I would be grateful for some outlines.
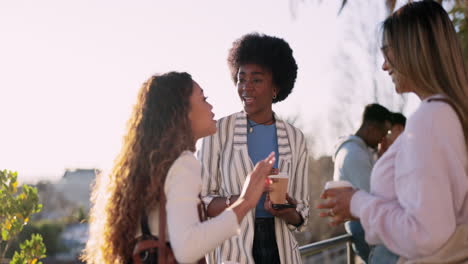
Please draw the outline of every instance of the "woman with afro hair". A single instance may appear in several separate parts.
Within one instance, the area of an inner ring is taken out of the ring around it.
[[[295,208],[273,209],[268,193],[268,187],[264,188],[262,197],[254,210],[250,211],[241,223],[241,234],[227,240],[206,258],[209,263],[220,263],[228,261],[240,263],[286,263],[290,264],[301,263],[301,258],[298,249],[298,244],[291,232],[303,230],[307,224],[309,208],[309,195],[307,175],[308,167],[308,154],[304,135],[300,130],[280,119],[272,110],[272,105],[287,98],[293,89],[297,74],[297,66],[290,47],[287,42],[279,38],[256,33],[252,33],[243,36],[234,42],[228,56],[228,63],[233,81],[237,88],[238,94],[243,106],[241,111],[220,119],[217,124],[218,132],[211,136],[204,138],[199,157],[202,163],[202,197],[207,207],[208,217],[215,217],[238,198],[247,174],[266,153],[275,152],[276,160],[272,174],[285,173],[289,178],[286,202],[295,205]]]

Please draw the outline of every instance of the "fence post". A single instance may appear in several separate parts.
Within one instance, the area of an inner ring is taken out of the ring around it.
[[[355,256],[354,252],[352,248],[352,243],[348,241],[346,244],[347,246],[347,261],[348,259],[347,263],[350,264],[355,264]]]

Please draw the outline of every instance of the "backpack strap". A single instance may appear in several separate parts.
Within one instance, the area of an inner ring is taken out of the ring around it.
[[[163,264],[167,263],[166,262],[166,258],[165,260],[167,247],[166,246],[166,219],[167,221],[166,212],[166,198],[164,192],[164,188],[162,187],[160,188],[159,211],[159,239],[161,242],[160,253],[158,256],[158,263]]]
[[[199,194],[199,203],[197,207],[198,210],[198,214],[200,222],[203,222],[207,220],[207,214],[205,205],[201,197],[201,194]]]
[[[158,240],[146,240],[137,244],[137,248],[134,250],[146,250],[152,248],[158,247],[159,252],[158,255],[158,263],[161,264],[172,263],[176,263],[173,253],[166,242],[166,237],[167,215],[165,205],[166,207],[166,198],[162,187],[160,192],[159,207],[159,231]],[[140,223],[142,232],[145,235],[152,236],[149,227],[148,221],[148,217],[145,210],[142,215]],[[200,198],[199,213],[200,221],[206,220],[206,209],[203,203]],[[202,264],[206,263],[205,258],[201,258],[197,263]],[[169,259],[166,259],[168,253],[170,253]]]
[[[150,231],[148,221],[148,217],[145,210],[143,210],[143,211],[140,222],[141,230],[143,235],[147,235],[152,236],[151,232]]]
[[[150,239],[145,239],[136,244],[134,251],[134,255],[142,251],[154,248],[158,248],[158,264],[174,263],[176,262],[171,255],[169,258],[171,259],[166,259],[166,253],[172,253],[167,251],[169,246],[166,240],[166,228],[167,222],[165,204],[166,206],[166,200],[164,190],[161,190],[159,197],[159,233],[158,238],[154,240]],[[143,237],[154,237],[151,232],[149,227],[148,220],[148,216],[145,210],[143,210],[140,222]]]

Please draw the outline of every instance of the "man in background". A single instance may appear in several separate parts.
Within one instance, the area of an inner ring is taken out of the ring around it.
[[[406,118],[403,114],[394,112],[396,113],[391,113],[392,117],[392,126],[387,135],[383,138],[381,143],[379,145],[378,156],[381,157],[390,146],[404,130],[405,128],[406,122]]]
[[[368,192],[370,191],[370,176],[374,164],[378,145],[387,134],[391,126],[392,115],[390,111],[384,107],[378,104],[370,104],[365,107],[361,125],[355,134],[341,138],[337,145],[334,157],[334,180],[344,180],[348,181],[356,188],[362,189]],[[359,255],[364,262],[367,263],[370,250],[369,245],[366,243],[364,231],[359,221],[349,221],[344,224],[347,232],[353,236],[353,249],[357,255]]]

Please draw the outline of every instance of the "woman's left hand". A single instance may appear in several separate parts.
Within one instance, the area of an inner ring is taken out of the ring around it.
[[[326,202],[322,203],[317,206],[318,209],[331,209],[327,212],[322,212],[318,215],[321,217],[332,217],[333,221],[329,223],[332,226],[336,226],[350,220],[358,220],[351,215],[350,208],[350,204],[352,197],[357,190],[352,188],[336,188],[326,190],[321,194],[320,198],[324,199],[328,199]]]
[[[298,225],[303,221],[302,218],[295,208],[273,209],[272,207],[272,203],[269,197],[269,194],[267,193],[264,205],[265,210],[267,211],[274,216],[283,219],[287,223],[293,225]],[[289,204],[291,204],[298,205],[297,201],[293,198],[286,194],[286,199]]]

